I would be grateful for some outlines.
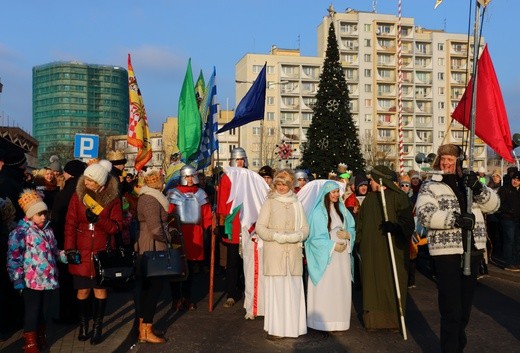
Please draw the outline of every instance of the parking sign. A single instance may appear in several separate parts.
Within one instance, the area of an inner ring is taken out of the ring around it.
[[[75,134],[74,153],[74,158],[98,158],[99,140],[99,136],[94,134]]]

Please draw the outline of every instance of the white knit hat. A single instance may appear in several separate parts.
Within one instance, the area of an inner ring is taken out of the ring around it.
[[[90,165],[86,168],[83,174],[85,176],[93,180],[98,184],[101,186],[105,185],[106,182],[108,177],[108,172],[105,167],[104,167],[98,163]]]
[[[112,164],[109,160],[103,159],[98,162],[101,165],[109,172],[112,170]]]

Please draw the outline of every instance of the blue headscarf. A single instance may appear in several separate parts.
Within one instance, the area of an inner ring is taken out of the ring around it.
[[[330,239],[329,231],[327,227],[328,219],[327,205],[325,205],[324,198],[330,192],[339,188],[338,184],[334,181],[327,181],[323,186],[308,217],[310,230],[309,237],[304,243],[305,247],[309,276],[315,286],[322,277],[327,267],[331,260],[331,256],[336,242]],[[352,215],[346,208],[341,200],[339,200],[339,207],[340,211],[343,216],[343,229],[349,232],[351,237],[350,244],[352,279],[354,272],[352,250],[355,240],[355,221]]]

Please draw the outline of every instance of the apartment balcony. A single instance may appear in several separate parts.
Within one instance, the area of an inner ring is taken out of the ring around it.
[[[280,105],[280,109],[283,110],[298,110],[300,106],[300,104],[299,103],[287,104],[286,104],[282,102]]]
[[[319,81],[319,73],[320,75],[319,69],[316,69],[311,71],[311,74],[307,74],[305,70],[302,70],[301,75],[301,79],[304,81]]]
[[[461,71],[466,72],[467,68],[468,68],[466,64],[454,64],[450,66],[451,71]]]
[[[421,131],[417,130],[416,133],[416,142],[421,143],[433,143],[433,135],[431,131]]]
[[[285,119],[281,118],[280,120],[280,124],[284,126],[300,126],[300,124],[299,119]]]
[[[415,125],[418,128],[433,128],[433,123],[432,125],[433,120],[432,117],[419,117],[421,118],[416,118]]]
[[[298,85],[295,86],[297,87],[286,88],[288,87],[283,87],[280,89],[280,93],[284,95],[300,95],[300,89]]]
[[[300,77],[300,73],[299,69],[290,70],[286,71],[285,72],[283,68],[281,70],[280,76],[281,80],[292,79],[299,79]]]
[[[353,52],[358,53],[359,51],[359,46],[356,42],[356,44],[346,44],[342,42],[339,47],[339,50],[342,51]]]
[[[352,74],[350,75],[345,75],[345,77],[346,81],[351,82],[349,81],[353,81],[357,83],[359,82],[359,75],[357,74]]]
[[[462,55],[466,56],[467,54],[468,48],[466,44],[453,44],[453,42],[450,46],[450,54],[453,55]]]

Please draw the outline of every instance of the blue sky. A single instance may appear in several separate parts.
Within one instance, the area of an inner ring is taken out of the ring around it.
[[[6,123],[20,127],[30,132],[32,128],[32,67],[50,62],[75,60],[86,63],[114,65],[127,67],[127,53],[132,54],[132,62],[145,105],[151,130],[159,131],[166,117],[176,115],[179,95],[189,58],[192,58],[193,72],[195,79],[201,69],[207,81],[214,65],[217,71],[218,99],[223,109],[236,106],[234,85],[235,65],[246,53],[267,54],[273,44],[281,48],[300,48],[303,56],[316,56],[317,38],[316,30],[331,3],[339,13],[348,8],[363,11],[372,11],[373,0],[332,1],[328,0],[197,0],[161,0],[147,1],[97,0],[83,1],[57,0],[45,1],[27,0],[22,1],[1,1],[0,6],[0,79],[4,86],[0,99],[0,115]],[[516,37],[515,26],[520,10],[520,0],[493,0],[487,8],[483,30],[495,68],[505,101],[512,132],[520,132],[520,72],[519,68],[520,46],[511,40]],[[433,9],[435,0],[402,0],[402,14],[406,17],[414,17],[416,25],[431,29],[444,29],[449,32],[467,34],[470,0],[445,0],[437,9]],[[397,0],[378,0],[375,12],[397,15]]]

